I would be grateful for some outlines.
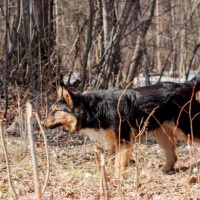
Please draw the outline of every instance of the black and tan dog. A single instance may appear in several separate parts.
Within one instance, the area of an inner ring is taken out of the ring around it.
[[[82,93],[77,92],[75,93],[71,92],[66,86],[62,85],[58,88],[59,97],[48,117],[45,119],[44,123],[47,128],[52,128],[61,127],[68,131],[72,132],[82,130],[91,132],[91,130],[104,135],[110,147],[110,154],[115,155],[115,175],[118,177],[121,172],[122,174],[129,163],[130,156],[135,139],[139,135],[146,131],[154,131],[156,139],[160,146],[164,151],[166,159],[166,163],[163,169],[164,173],[172,170],[177,160],[176,151],[175,133],[179,131],[185,133],[185,135],[190,134],[192,138],[200,138],[200,104],[196,99],[200,86],[199,78],[195,78],[190,81],[182,84],[167,82],[135,89],[117,90],[101,90]]]

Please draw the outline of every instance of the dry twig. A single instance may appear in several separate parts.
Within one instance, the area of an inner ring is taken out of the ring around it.
[[[35,145],[33,136],[32,119],[32,106],[29,101],[28,103],[27,101],[26,105],[27,121],[27,125],[29,138],[30,146],[30,151],[32,159],[33,169],[34,178],[35,190],[36,195],[38,200],[42,200],[42,196],[41,189],[39,182],[39,174],[38,170],[37,161],[35,150]]]
[[[7,169],[8,181],[10,187],[13,193],[14,197],[14,199],[18,199],[18,197],[12,183],[11,174],[11,172],[9,162],[8,155],[5,143],[4,136],[2,129],[1,119],[0,121],[0,135],[2,139],[2,145],[4,153],[6,164]]]
[[[101,154],[101,166],[100,181],[100,199],[103,200],[109,200],[109,197],[107,183],[106,179],[105,164],[105,159],[103,154]]]
[[[42,134],[44,139],[45,148],[46,156],[46,164],[47,168],[46,173],[46,177],[44,185],[42,190],[42,194],[44,194],[49,178],[50,170],[50,165],[49,156],[48,147],[47,138],[44,131],[43,127],[42,127],[40,119],[38,113],[35,113],[36,118]]]

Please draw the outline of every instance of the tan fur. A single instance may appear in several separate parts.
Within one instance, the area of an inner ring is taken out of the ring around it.
[[[163,150],[165,155],[166,161],[165,165],[163,168],[163,172],[167,173],[168,172],[173,169],[176,162],[177,162],[176,147],[176,138],[175,136],[176,132],[174,124],[171,122],[164,122],[161,127],[157,129],[154,131],[157,142]]]
[[[198,138],[193,138],[193,141],[187,137],[182,131],[182,130],[176,127],[175,128],[175,124],[171,122],[166,122],[162,124],[162,126],[154,131],[156,138],[157,142],[163,150],[166,158],[166,162],[163,168],[163,172],[167,173],[168,172],[173,169],[177,161],[176,148],[177,148],[176,145],[177,140],[185,141],[186,142],[190,144],[192,144],[192,142],[195,142],[200,143],[200,139]]]
[[[104,135],[105,133],[105,137],[107,142],[109,146],[109,151],[108,153],[111,159],[111,163],[113,163],[113,160],[115,153],[116,137],[116,135],[113,129],[111,128],[107,129],[106,128]]]
[[[129,143],[125,143],[124,141],[124,143],[116,144],[116,148],[115,163],[115,177],[118,178],[122,177],[122,176],[124,173],[127,167],[129,166],[130,158],[133,146],[133,141],[132,139]]]
[[[62,87],[60,85],[57,90],[58,96],[60,98],[64,98],[65,101],[67,105],[70,109],[73,108],[73,102],[71,97],[68,91]]]
[[[123,176],[126,169],[129,165],[130,163],[130,159],[133,148],[133,145],[135,141],[136,137],[138,134],[137,130],[136,129],[132,129],[130,132],[130,138],[131,136],[129,143],[123,141],[119,143],[120,142],[116,140],[115,147],[116,154],[115,155],[115,176],[117,179],[122,177]]]
[[[110,158],[110,162],[108,163],[114,164],[115,168],[115,174],[116,178],[118,178],[122,176],[127,166],[128,167],[129,166],[130,156],[132,151],[133,143],[133,139],[130,140],[132,141],[128,143],[122,142],[119,145],[118,139],[117,141],[116,135],[112,127],[104,130],[102,129],[100,129],[96,130],[87,128],[85,129],[81,129],[80,132],[83,133],[87,134],[92,141],[98,141],[105,142],[108,144],[109,148],[108,153]]]
[[[156,129],[154,132],[157,142],[163,150],[165,155],[166,162],[163,168],[163,172],[167,173],[168,172],[174,168],[175,164],[177,161],[176,148],[176,144],[178,137],[177,135],[179,135],[183,132],[181,130],[176,128],[174,123],[168,121],[163,123],[160,128]],[[121,177],[123,174],[127,166],[129,166],[130,157],[133,147],[134,139],[137,135],[138,134],[136,130],[132,130],[131,132],[132,138],[130,142],[131,143],[122,143],[118,144],[116,139],[117,138],[112,136],[115,135],[112,131],[112,129],[107,129],[107,131],[110,131],[108,135],[107,140],[111,140],[106,142],[110,143],[111,149],[111,155],[115,153],[115,177]],[[114,143],[115,143],[115,147],[113,148]],[[108,137],[111,136],[111,138]]]
[[[76,118],[74,115],[67,113],[63,111],[59,111],[55,113],[54,116],[50,116],[45,119],[44,123],[47,127],[51,127],[52,126],[56,123],[61,123],[64,125],[61,127],[67,130],[72,132],[76,130],[77,119]]]

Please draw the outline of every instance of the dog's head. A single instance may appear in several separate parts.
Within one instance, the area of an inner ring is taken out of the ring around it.
[[[78,129],[78,125],[79,117],[78,110],[75,105],[77,104],[77,95],[73,93],[63,86],[59,86],[58,91],[58,95],[59,99],[55,102],[51,109],[51,111],[44,121],[44,124],[46,128],[48,128],[53,129],[57,127],[61,127],[65,130],[71,132],[75,131]]]

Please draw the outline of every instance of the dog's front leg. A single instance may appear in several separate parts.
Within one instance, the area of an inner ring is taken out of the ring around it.
[[[129,165],[130,157],[132,149],[132,144],[131,144],[127,142],[125,142],[121,143],[123,142],[116,144],[116,148],[115,165],[115,176],[117,179],[121,179],[119,178],[123,177],[126,167],[130,166]]]
[[[104,134],[106,141],[108,145],[108,152],[109,162],[112,166],[114,164],[114,160],[116,151],[116,143],[117,141],[115,132],[113,128],[109,128],[105,130],[104,129]]]

